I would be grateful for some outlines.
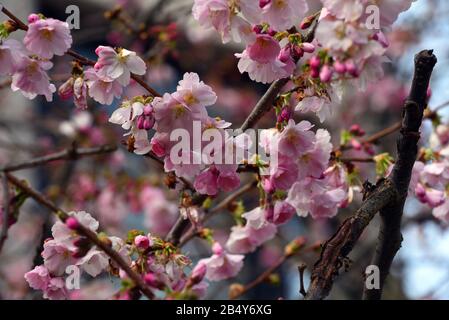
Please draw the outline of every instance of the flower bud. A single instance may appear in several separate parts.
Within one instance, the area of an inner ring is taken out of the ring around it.
[[[254,25],[253,30],[253,32],[257,33],[255,34],[260,34],[262,32],[263,28],[263,26],[261,25]]]
[[[150,241],[147,236],[139,235],[135,237],[134,242],[134,243],[136,247],[142,250],[146,250],[150,245]]]
[[[347,71],[349,74],[355,77],[358,77],[359,73],[358,69],[353,60],[347,60],[345,64]]]
[[[137,128],[141,130],[145,129],[144,128],[145,117],[141,115],[141,117],[140,115],[137,119]]]
[[[315,47],[312,43],[308,43],[306,42],[301,44],[301,49],[305,52],[309,53],[313,53],[315,51]]]
[[[230,299],[233,299],[241,295],[244,291],[244,286],[238,283],[233,283],[229,288],[229,290],[228,295]]]
[[[338,61],[335,61],[333,66],[335,71],[340,74],[345,74],[347,70],[345,64],[340,61],[336,60]]]
[[[320,75],[320,80],[325,83],[326,83],[330,81],[332,77],[333,71],[331,67],[327,65],[324,65],[323,68],[322,67],[319,77]]]
[[[33,23],[39,20],[40,20],[40,18],[38,14],[33,13],[29,15],[27,20],[28,20],[29,23]]]
[[[203,280],[207,271],[207,267],[205,263],[199,262],[192,271],[190,278],[191,282],[193,285],[197,284]]]
[[[321,61],[319,57],[317,56],[313,56],[310,60],[309,62],[312,69],[318,69],[320,67],[321,63]]]
[[[212,247],[212,250],[215,255],[222,255],[224,253],[224,249],[222,247],[218,242],[215,242]]]
[[[74,81],[73,77],[70,77],[67,81],[62,84],[58,89],[58,94],[61,99],[66,100],[72,97],[73,95],[73,89]]]
[[[154,273],[147,273],[144,277],[144,282],[149,286],[160,290],[164,289],[165,286],[162,281],[159,280]]]
[[[259,0],[259,7],[262,9],[269,4],[270,4],[271,0]]]
[[[77,219],[73,217],[68,217],[65,222],[65,223],[68,228],[72,230],[76,230],[78,229],[80,225]]]

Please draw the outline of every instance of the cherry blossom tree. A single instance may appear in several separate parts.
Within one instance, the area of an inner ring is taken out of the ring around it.
[[[230,300],[245,296],[258,285],[281,283],[275,271],[292,262],[300,272],[294,279],[304,299],[326,299],[341,274],[352,269],[361,274],[368,264],[377,267],[379,285],[371,289],[360,276],[358,292],[365,299],[380,299],[390,280],[390,270],[401,245],[406,203],[415,202],[426,212],[424,217],[443,226],[449,222],[449,128],[440,115],[447,103],[430,109],[432,93],[430,79],[437,60],[432,50],[419,50],[407,72],[414,72],[413,78],[402,81],[392,80],[394,49],[407,41],[398,38],[394,23],[402,13],[410,9],[413,0],[376,1],[370,0],[196,0],[189,4],[189,23],[182,29],[169,19],[160,22],[153,16],[146,25],[132,19],[133,4],[126,3],[105,12],[104,17],[115,29],[88,54],[81,54],[67,22],[38,13],[29,13],[25,22],[6,7],[1,8],[4,20],[0,27],[0,74],[5,80],[0,89],[42,104],[51,134],[65,138],[65,149],[50,136],[35,143],[27,160],[0,157],[2,182],[0,251],[8,248],[22,228],[34,228],[29,213],[41,210],[52,213],[38,222],[45,227],[30,241],[31,255],[37,246],[38,256],[30,257],[19,279],[28,286],[24,289],[46,299],[100,298],[88,292],[90,287],[100,286],[107,294],[101,298],[126,299],[208,299],[217,283],[226,283]],[[18,170],[66,167],[49,188],[39,187],[34,179],[19,178]],[[215,54],[208,47],[217,47],[225,67],[205,71],[195,57]],[[226,68],[234,68],[234,77],[240,77],[249,90],[227,89]],[[351,266],[350,253],[358,246],[365,246],[365,265]],[[80,289],[68,288],[68,267],[75,267],[81,272]],[[379,234],[366,248],[366,229],[378,214],[381,223],[372,232]],[[375,126],[369,121],[378,113],[399,121]],[[255,259],[257,255],[269,261],[258,275]],[[379,143],[396,133],[397,147]],[[178,76],[173,66],[185,62],[184,73]],[[53,104],[65,104],[63,120]],[[212,45],[201,38],[207,31],[215,41]],[[162,11],[163,0],[154,7],[155,15]],[[186,45],[200,48],[189,54]],[[36,125],[42,119],[33,119],[29,125]],[[103,280],[113,278],[113,286]]]

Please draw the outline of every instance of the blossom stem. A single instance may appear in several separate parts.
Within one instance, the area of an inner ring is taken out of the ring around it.
[[[286,253],[272,266],[267,269],[251,282],[244,286],[242,290],[229,298],[233,300],[240,297],[257,286],[265,281],[280,267],[290,258],[298,254],[299,253],[312,252],[316,250],[317,246],[316,244],[310,246],[298,251],[294,253]]]

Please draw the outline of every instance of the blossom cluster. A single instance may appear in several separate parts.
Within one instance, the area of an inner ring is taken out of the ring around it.
[[[432,212],[435,217],[446,223],[449,222],[449,151],[448,142],[449,144],[449,126],[442,123],[436,123],[433,127],[428,148],[423,149],[420,156],[420,161],[416,161],[414,166],[412,179],[410,185],[409,192],[415,195],[418,200],[432,209]]]

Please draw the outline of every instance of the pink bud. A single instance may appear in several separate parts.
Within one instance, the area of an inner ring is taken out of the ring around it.
[[[213,247],[212,245],[212,250],[215,255],[219,255],[219,256],[223,254],[224,252],[224,251],[222,247],[218,242],[214,242]]]
[[[65,223],[68,228],[72,230],[76,230],[78,229],[80,225],[77,219],[73,217],[68,217],[65,222]]]
[[[311,72],[311,77],[314,78],[318,78],[320,74],[319,70],[317,69],[312,69]]]
[[[337,60],[338,61],[335,61],[333,66],[335,71],[340,74],[343,74],[347,72],[345,64]]]
[[[303,49],[301,47],[295,46],[294,46],[292,51],[292,55],[294,59],[295,61],[296,59],[296,61],[303,57],[304,53]]]
[[[144,121],[143,126],[145,130],[150,130],[153,126],[155,122],[155,121],[154,117],[146,117]]]
[[[257,33],[255,34],[259,34],[261,33],[263,29],[262,25],[254,25],[253,28],[253,32]]]
[[[358,77],[359,75],[358,69],[353,60],[347,60],[345,64],[347,71],[349,74],[355,77]]]
[[[355,139],[351,139],[351,142],[350,140],[352,147],[356,150],[361,150],[362,146],[360,142],[359,141]]]
[[[66,100],[72,97],[73,95],[73,87],[74,81],[73,77],[70,77],[67,81],[62,84],[58,89],[58,95],[59,95],[61,99]]]
[[[276,189],[272,180],[270,179],[264,179],[262,183],[263,189],[264,187],[265,192],[270,193],[274,193]]]
[[[280,120],[281,120],[280,122],[284,121],[288,121],[291,117],[292,113],[290,108],[286,107],[284,107],[281,112],[279,116]]]
[[[202,281],[206,273],[207,269],[207,267],[205,263],[201,262],[199,263],[198,263],[192,271],[190,278],[193,284],[196,284]]]
[[[320,58],[317,56],[313,56],[310,60],[309,62],[312,69],[316,69],[320,67],[321,63]]]
[[[138,129],[143,130],[141,129],[145,129],[144,128],[145,117],[141,115],[141,117],[140,115],[137,119],[137,125]]]
[[[160,141],[156,139],[152,139],[150,143],[152,148],[153,149],[151,149],[154,154],[159,157],[162,157],[166,155],[166,151],[165,147]]]
[[[30,14],[28,17],[28,21],[29,23],[33,23],[39,20],[40,20],[40,19],[39,15],[38,15],[34,13]]]
[[[151,104],[147,104],[149,105],[145,105],[144,110],[143,108],[144,115],[148,116],[152,115],[153,111],[153,108]]]
[[[325,83],[329,82],[331,79],[333,72],[332,68],[330,66],[326,65],[324,65],[323,68],[322,67],[319,77],[320,75],[320,80]]]
[[[373,35],[373,40],[375,40],[379,42],[384,48],[387,48],[389,46],[389,42],[387,38],[383,32],[380,31]]]
[[[309,53],[313,53],[315,49],[315,47],[312,43],[308,43],[306,42],[301,44],[301,47],[303,51]]]
[[[270,4],[271,0],[259,0],[259,6],[260,8],[264,8],[266,5]]]
[[[148,273],[144,276],[144,280],[147,285],[154,288],[162,290],[164,288],[164,284],[158,279],[154,273]]]
[[[267,34],[271,36],[275,36],[277,32],[277,31],[271,28],[271,27],[267,30]]]
[[[350,128],[349,131],[354,135],[358,136],[362,136],[366,133],[365,132],[360,126],[360,125],[357,124],[353,124]]]
[[[279,54],[278,58],[281,62],[285,63],[291,59],[291,50],[290,46],[284,46],[286,47],[282,48]]]
[[[428,100],[431,98],[432,94],[432,88],[431,90],[430,85],[427,89],[426,95]]]
[[[150,241],[148,237],[141,235],[137,235],[134,240],[134,244],[135,244],[137,248],[144,250],[146,250],[150,245]]]

